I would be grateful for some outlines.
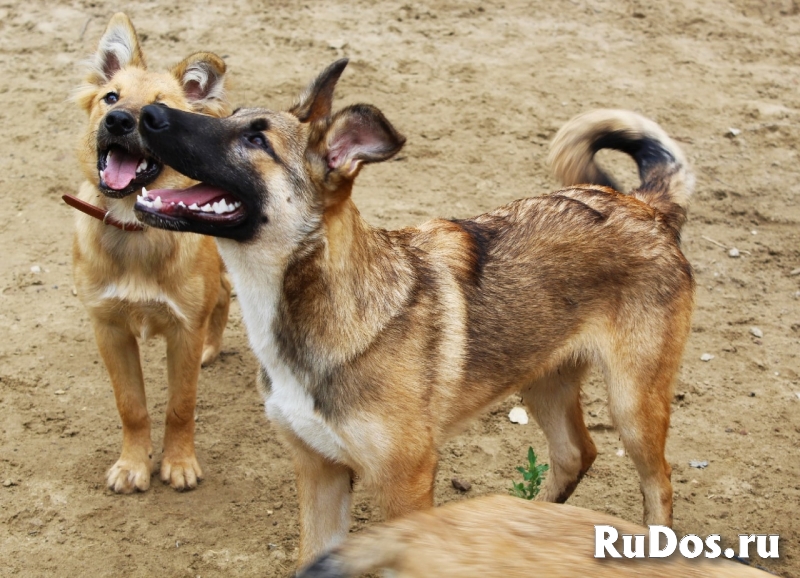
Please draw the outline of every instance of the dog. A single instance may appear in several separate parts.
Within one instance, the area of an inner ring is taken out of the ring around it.
[[[487,496],[458,502],[412,514],[394,521],[372,527],[355,534],[297,574],[297,578],[346,578],[380,570],[392,570],[391,576],[399,578],[424,578],[430,576],[458,576],[462,578],[504,578],[536,575],[569,578],[580,575],[607,578],[648,576],[653,578],[683,577],[688,578],[766,578],[768,574],[747,565],[722,559],[686,559],[677,554],[664,558],[612,558],[607,552],[605,558],[596,558],[596,526],[609,525],[621,535],[648,535],[648,529],[605,514],[571,506],[523,500],[509,496]],[[623,539],[617,539],[614,550],[624,557]],[[648,552],[643,543],[640,552],[643,556]],[[635,546],[628,545],[629,551],[635,553]]]
[[[573,186],[548,195],[520,200],[472,219],[436,219],[414,228],[388,231],[368,226],[350,197],[354,181],[364,164],[389,160],[406,141],[376,107],[360,103],[332,112],[333,90],[348,61],[340,60],[321,73],[286,112],[244,107],[227,118],[215,119],[156,105],[144,107],[138,128],[152,156],[203,184],[184,190],[153,190],[135,204],[136,215],[149,226],[214,235],[240,301],[251,344],[269,388],[265,411],[291,449],[296,473],[301,526],[300,563],[306,563],[348,535],[351,485],[357,479],[374,489],[388,519],[432,506],[438,446],[470,418],[518,391],[549,439],[550,472],[539,496],[545,501],[565,501],[598,454],[584,423],[579,398],[581,381],[591,364],[599,365],[607,381],[611,416],[640,476],[646,524],[672,524],[671,471],[664,454],[670,415],[671,389],[690,328],[694,289],[693,273],[678,244],[692,187],[691,173],[679,148],[656,124],[630,112],[606,111],[568,123],[555,142],[555,167],[577,182],[601,174],[588,155],[606,146],[629,152],[639,164],[643,184],[629,196],[602,185]],[[221,215],[196,210],[209,202],[226,207]]]
[[[231,288],[213,239],[195,234],[172,235],[156,228],[141,227],[134,213],[135,194],[145,186],[190,186],[190,180],[146,154],[136,128],[142,107],[159,102],[180,109],[219,117],[230,113],[224,90],[226,66],[222,58],[207,52],[194,53],[165,73],[148,70],[135,29],[126,14],[113,15],[90,63],[86,83],[75,92],[75,100],[89,117],[77,151],[84,178],[76,198],[64,199],[88,213],[77,213],[73,252],[73,274],[78,296],[89,314],[99,350],[110,377],[122,423],[122,454],[106,473],[107,486],[116,493],[147,491],[155,464],[137,339],[161,333],[167,340],[168,398],[160,475],[162,480],[178,490],[194,489],[203,475],[194,449],[194,419],[197,383],[201,365],[211,363],[220,351],[223,331],[227,321]]]

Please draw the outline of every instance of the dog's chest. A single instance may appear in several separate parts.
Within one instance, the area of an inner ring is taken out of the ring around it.
[[[314,407],[314,399],[293,369],[281,359],[275,335],[276,312],[280,294],[279,276],[270,271],[258,271],[256,266],[251,260],[249,267],[239,268],[226,259],[237,293],[252,349],[267,372],[272,383],[265,404],[267,416],[273,421],[290,430],[312,448],[332,460],[347,461],[345,445],[337,432]]]
[[[290,429],[307,444],[318,452],[335,461],[347,461],[345,445],[340,436],[314,407],[314,401],[302,384],[297,380],[288,367],[278,364],[267,368],[271,381],[271,390],[265,404],[266,413],[270,420],[277,422]]]

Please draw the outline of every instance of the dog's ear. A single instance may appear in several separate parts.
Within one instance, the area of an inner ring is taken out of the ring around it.
[[[380,162],[389,159],[401,149],[405,142],[405,137],[399,133],[376,107],[364,104],[356,104],[348,107],[336,113],[326,131],[323,150],[329,171],[339,177],[351,180],[355,177],[362,163]]]
[[[347,58],[336,61],[326,68],[301,94],[293,106],[288,111],[304,123],[312,123],[325,118],[329,116],[331,112],[334,89],[348,62]]]
[[[134,66],[146,69],[146,65],[137,34],[130,19],[123,13],[116,13],[109,22],[104,33],[99,42],[97,50],[92,61],[92,69],[88,81],[99,86],[107,83],[118,71],[127,66]]]
[[[215,54],[207,52],[199,52],[191,55],[172,68],[171,72],[182,85],[184,92],[194,111],[209,114],[213,116],[222,117],[230,114],[230,106],[226,99],[225,88],[225,81],[226,65],[223,59]]]

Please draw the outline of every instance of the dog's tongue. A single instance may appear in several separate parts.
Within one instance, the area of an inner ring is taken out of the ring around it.
[[[131,155],[121,149],[114,148],[109,151],[107,158],[107,164],[103,175],[103,179],[106,185],[112,189],[117,190],[121,190],[127,187],[134,179],[136,175],[136,169],[141,160],[139,157]]]
[[[204,183],[200,183],[186,189],[155,189],[147,191],[147,195],[152,201],[159,197],[166,203],[173,203],[184,202],[187,206],[194,204],[201,206],[213,202],[218,199],[227,195],[226,191]]]

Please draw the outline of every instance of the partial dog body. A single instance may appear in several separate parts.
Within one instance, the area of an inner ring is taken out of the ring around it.
[[[76,213],[76,232],[73,249],[74,281],[80,298],[90,315],[98,346],[110,376],[123,428],[123,443],[120,458],[107,473],[107,485],[116,492],[126,493],[148,489],[155,464],[137,339],[159,334],[166,337],[169,391],[160,478],[179,490],[194,488],[202,475],[194,450],[194,417],[197,382],[201,365],[213,361],[220,351],[222,335],[227,319],[231,288],[213,239],[193,234],[174,235],[152,227],[139,231],[120,230],[83,213]],[[225,63],[211,53],[195,53],[166,73],[148,71],[134,27],[124,13],[113,16],[101,39],[86,82],[76,93],[76,100],[90,117],[77,153],[86,178],[79,188],[79,198],[109,212],[107,217],[125,225],[138,224],[134,212],[135,195],[144,185],[189,186],[190,180],[147,155],[135,129],[143,106],[159,101],[176,108],[217,115],[230,113],[223,89]]]
[[[349,196],[361,164],[385,160],[399,151],[405,141],[374,106],[354,105],[332,114],[332,91],[347,61],[339,61],[322,73],[288,112],[243,108],[227,119],[210,119],[160,107],[146,107],[139,128],[149,149],[163,161],[204,184],[193,189],[152,191],[136,203],[137,216],[152,226],[215,235],[239,297],[252,346],[263,367],[267,413],[293,449],[301,520],[300,562],[307,562],[348,535],[351,483],[356,477],[374,489],[389,519],[432,506],[438,446],[470,418],[513,392],[519,392],[548,437],[551,469],[540,496],[545,501],[566,501],[597,453],[583,419],[579,398],[581,381],[591,363],[600,367],[607,381],[611,414],[641,478],[646,524],[672,524],[670,468],[664,457],[673,382],[689,330],[693,298],[692,270],[679,249],[679,233],[691,187],[688,169],[676,145],[653,123],[629,112],[601,112],[611,131],[577,121],[569,134],[604,138],[605,145],[632,151],[639,142],[643,185],[630,197],[603,186],[579,185],[546,196],[521,200],[472,219],[431,221],[417,227],[390,232],[367,225]],[[221,219],[184,208],[215,199],[241,206]],[[572,177],[594,164],[582,159]],[[572,153],[556,149],[556,159]]]
[[[351,536],[342,544],[299,573],[296,578],[348,578],[379,570],[392,570],[391,576],[398,578],[424,578],[432,576],[457,576],[461,578],[509,578],[529,576],[618,578],[647,576],[651,578],[766,578],[767,574],[746,565],[722,559],[685,559],[677,553],[668,558],[595,558],[595,526],[607,525],[626,535],[648,535],[648,529],[605,514],[571,506],[525,501],[509,496],[488,496],[459,502],[412,514],[401,519],[369,528]],[[622,555],[624,548],[620,538],[614,548]]]

